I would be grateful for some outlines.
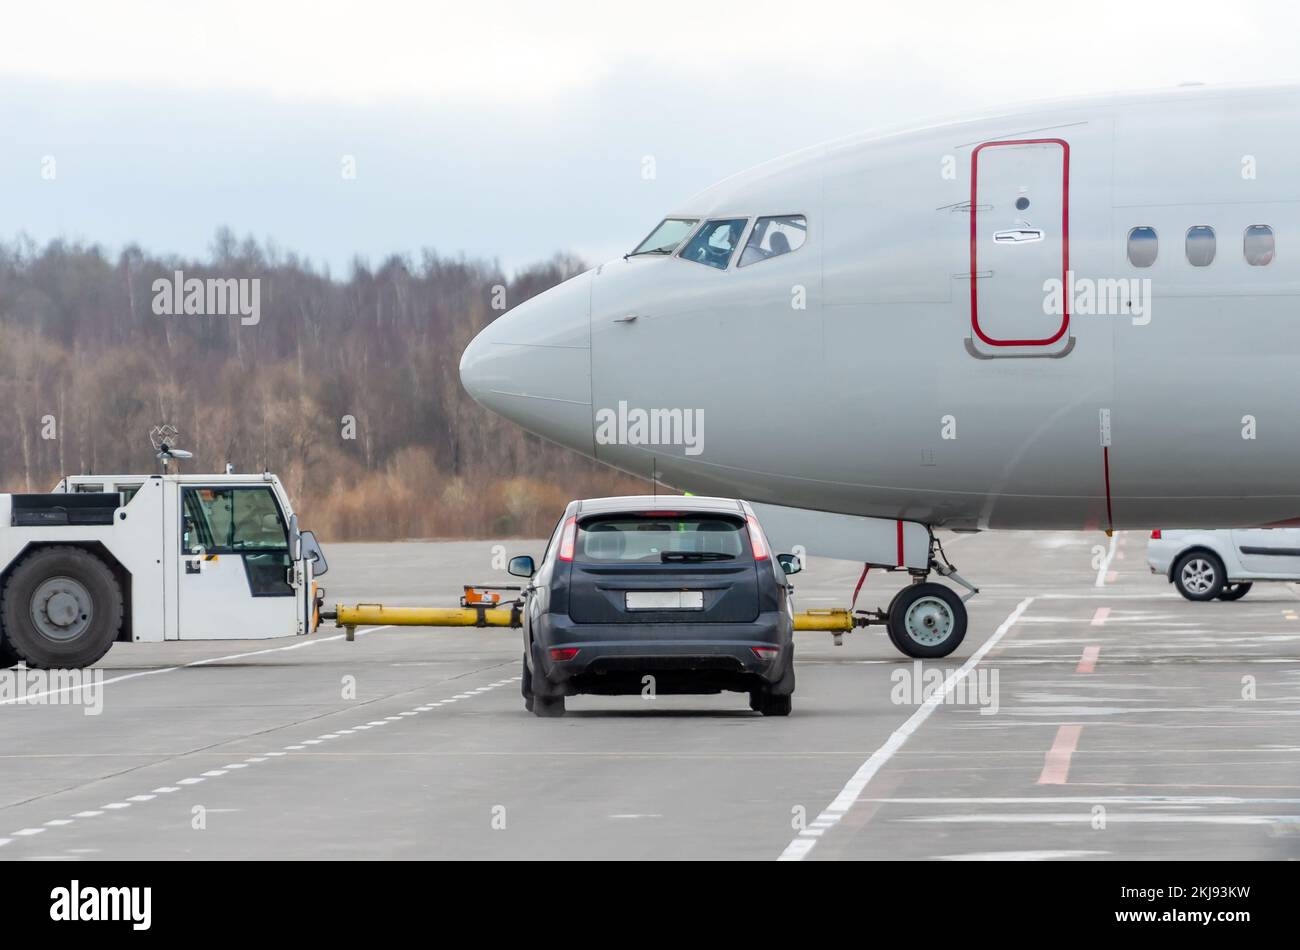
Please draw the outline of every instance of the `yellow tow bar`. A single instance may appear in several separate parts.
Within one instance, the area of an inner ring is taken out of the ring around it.
[[[520,627],[519,608],[514,605],[497,607],[482,605],[452,608],[387,607],[380,604],[364,604],[348,605],[338,604],[333,611],[322,612],[322,619],[333,619],[337,627],[344,628],[347,640],[353,641],[357,626],[484,627]],[[866,624],[843,608],[809,610],[794,614],[794,629],[802,631],[820,631],[840,634]]]
[[[334,611],[322,614],[323,619],[334,619],[336,626],[344,628],[347,640],[354,641],[356,626],[489,627],[519,627],[518,608],[513,606],[498,607],[478,606],[450,608],[426,608],[386,607],[380,604],[365,604],[349,605],[337,604]]]

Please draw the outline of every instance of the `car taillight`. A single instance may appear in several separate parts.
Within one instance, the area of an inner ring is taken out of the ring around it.
[[[579,648],[551,648],[549,652],[551,660],[560,662],[572,660],[579,652]]]
[[[771,646],[753,646],[750,650],[761,660],[769,661],[775,658],[779,652],[779,647]]]
[[[766,560],[769,556],[769,552],[763,535],[756,519],[753,515],[748,515],[746,519],[751,542],[753,556],[755,560]]]
[[[1162,537],[1162,533],[1160,529],[1156,529],[1151,532],[1150,539],[1153,540],[1160,540]]]
[[[574,555],[576,536],[576,516],[571,516],[566,523],[561,538],[558,554],[558,560],[572,562]]]

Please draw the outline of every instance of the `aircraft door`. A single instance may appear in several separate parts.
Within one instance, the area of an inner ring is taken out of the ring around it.
[[[982,142],[972,151],[970,223],[970,337],[967,345],[972,354],[985,358],[1011,356],[1063,356],[1073,347],[1070,335],[1069,264],[1069,144],[1061,138]],[[1049,293],[1044,284],[1052,278],[1061,281],[1060,293]]]

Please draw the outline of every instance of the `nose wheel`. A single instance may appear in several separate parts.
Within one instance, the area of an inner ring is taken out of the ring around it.
[[[924,582],[907,586],[895,596],[888,609],[886,624],[890,639],[894,646],[907,656],[918,658],[934,658],[947,656],[961,644],[967,630],[967,611],[960,597],[952,589],[938,583]]]

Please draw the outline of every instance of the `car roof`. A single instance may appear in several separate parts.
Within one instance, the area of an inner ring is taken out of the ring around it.
[[[729,514],[744,517],[745,511],[742,502],[736,499],[704,496],[650,495],[616,496],[578,500],[575,515],[584,515],[615,513],[634,513],[644,511],[681,511]]]

